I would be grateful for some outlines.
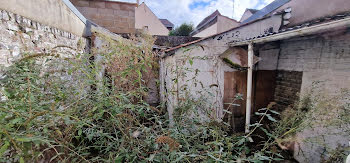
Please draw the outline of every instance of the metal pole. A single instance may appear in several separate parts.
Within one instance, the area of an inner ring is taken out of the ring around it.
[[[252,85],[253,67],[253,58],[254,54],[253,49],[253,44],[251,41],[248,46],[248,67],[247,84],[247,90],[246,107],[246,119],[245,132],[248,133],[249,131],[250,120],[251,116],[252,92]]]

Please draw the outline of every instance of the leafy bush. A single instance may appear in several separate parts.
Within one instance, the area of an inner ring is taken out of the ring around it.
[[[267,108],[256,114],[262,118],[258,123],[253,124],[251,133],[232,135],[227,129],[227,125],[215,120],[201,122],[197,117],[188,117],[188,112],[196,112],[197,103],[189,98],[183,102],[179,109],[184,111],[178,112],[176,123],[171,127],[162,107],[157,108],[149,106],[142,97],[147,93],[147,80],[151,78],[157,68],[156,58],[152,50],[153,41],[150,36],[146,36],[132,40],[117,41],[97,32],[96,35],[104,39],[107,49],[102,53],[101,49],[93,49],[93,55],[83,54],[68,58],[48,54],[42,55],[29,54],[7,69],[5,76],[0,82],[6,99],[0,102],[0,162],[37,162],[42,161],[65,162],[205,162],[236,162],[242,161],[259,162],[284,159],[277,150],[269,150],[274,143],[269,142],[262,148],[250,148],[257,143],[251,142],[251,136],[258,130],[264,131],[269,136],[269,132],[259,123],[266,118],[275,121],[271,114],[277,114]],[[102,71],[104,77],[100,79]],[[102,62],[97,60],[102,58]],[[92,58],[95,62],[91,63]]]
[[[169,32],[169,36],[190,36],[190,34],[194,29],[194,28],[193,24],[188,23],[184,23],[182,24],[178,27],[177,27],[171,31]]]

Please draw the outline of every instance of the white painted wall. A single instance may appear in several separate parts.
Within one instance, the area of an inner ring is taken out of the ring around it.
[[[176,76],[181,73],[175,67],[188,68],[195,70],[198,69],[199,71],[197,74],[196,79],[203,84],[204,88],[209,91],[212,95],[207,97],[206,100],[211,109],[212,113],[211,117],[219,119],[223,118],[223,106],[224,84],[224,72],[236,71],[225,64],[219,56],[229,48],[226,43],[235,39],[242,39],[244,38],[258,35],[262,33],[267,29],[272,27],[274,31],[278,30],[281,23],[281,16],[275,16],[268,19],[265,19],[258,22],[241,27],[235,29],[216,36],[211,37],[192,45],[176,50],[175,54],[161,59],[161,71],[160,71],[163,82],[161,84],[161,93],[164,98],[163,101],[166,101],[170,119],[172,119],[172,114],[181,99],[178,98],[182,92],[176,90],[185,84],[189,85],[193,83],[185,80],[195,77],[195,73],[189,73],[185,79],[181,80],[180,77],[178,83],[175,82]],[[197,88],[193,87],[189,91],[193,98],[199,96],[198,90],[202,90],[202,88]],[[193,59],[193,63],[191,66],[188,60],[191,58],[199,58],[201,57],[208,58],[204,60],[200,59]],[[214,84],[218,85],[218,87],[209,87]],[[205,116],[203,116],[204,120]]]

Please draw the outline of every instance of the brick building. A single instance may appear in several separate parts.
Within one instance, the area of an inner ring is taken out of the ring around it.
[[[121,34],[130,33],[135,33],[135,9],[138,5],[135,3],[121,2],[117,1],[97,0],[70,0],[75,6],[86,18],[99,25],[115,33]]]

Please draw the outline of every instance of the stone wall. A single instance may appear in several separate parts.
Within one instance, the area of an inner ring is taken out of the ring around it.
[[[27,18],[17,14],[3,10],[0,10],[0,79],[4,77],[3,70],[10,66],[17,60],[23,57],[25,54],[30,55],[42,54],[43,55],[55,54],[55,56],[59,55],[60,57],[67,58],[73,57],[73,55],[80,53],[85,53],[89,52],[89,42],[86,38],[78,36],[68,32],[60,30],[57,28],[40,23]],[[0,100],[5,100],[2,96],[0,91]]]
[[[66,4],[70,1],[67,2],[63,0],[0,0],[0,10],[4,10],[24,16],[29,19],[33,21],[39,22],[48,26],[55,27],[61,30],[68,32],[78,36],[86,36],[88,35],[85,23],[83,18],[77,16],[77,13],[72,12],[74,11]]]
[[[194,41],[200,39],[199,37],[180,36],[154,36],[157,38],[155,42],[155,45],[161,46],[172,47],[178,46],[178,45]]]
[[[88,44],[88,40],[83,37],[80,37],[68,32],[60,30],[54,27],[48,26],[31,20],[19,15],[9,12],[2,10],[0,16],[1,21],[0,26],[0,65],[7,67],[11,65],[16,59],[21,58],[23,54],[28,53],[34,53],[32,54],[41,53],[49,53],[53,48],[58,47],[54,50],[63,55],[74,54],[81,53],[89,51]]]
[[[125,33],[135,33],[135,11],[136,3],[132,3],[112,1],[98,0],[70,0],[76,7],[86,18],[103,27],[111,31],[112,32],[120,34]]]

